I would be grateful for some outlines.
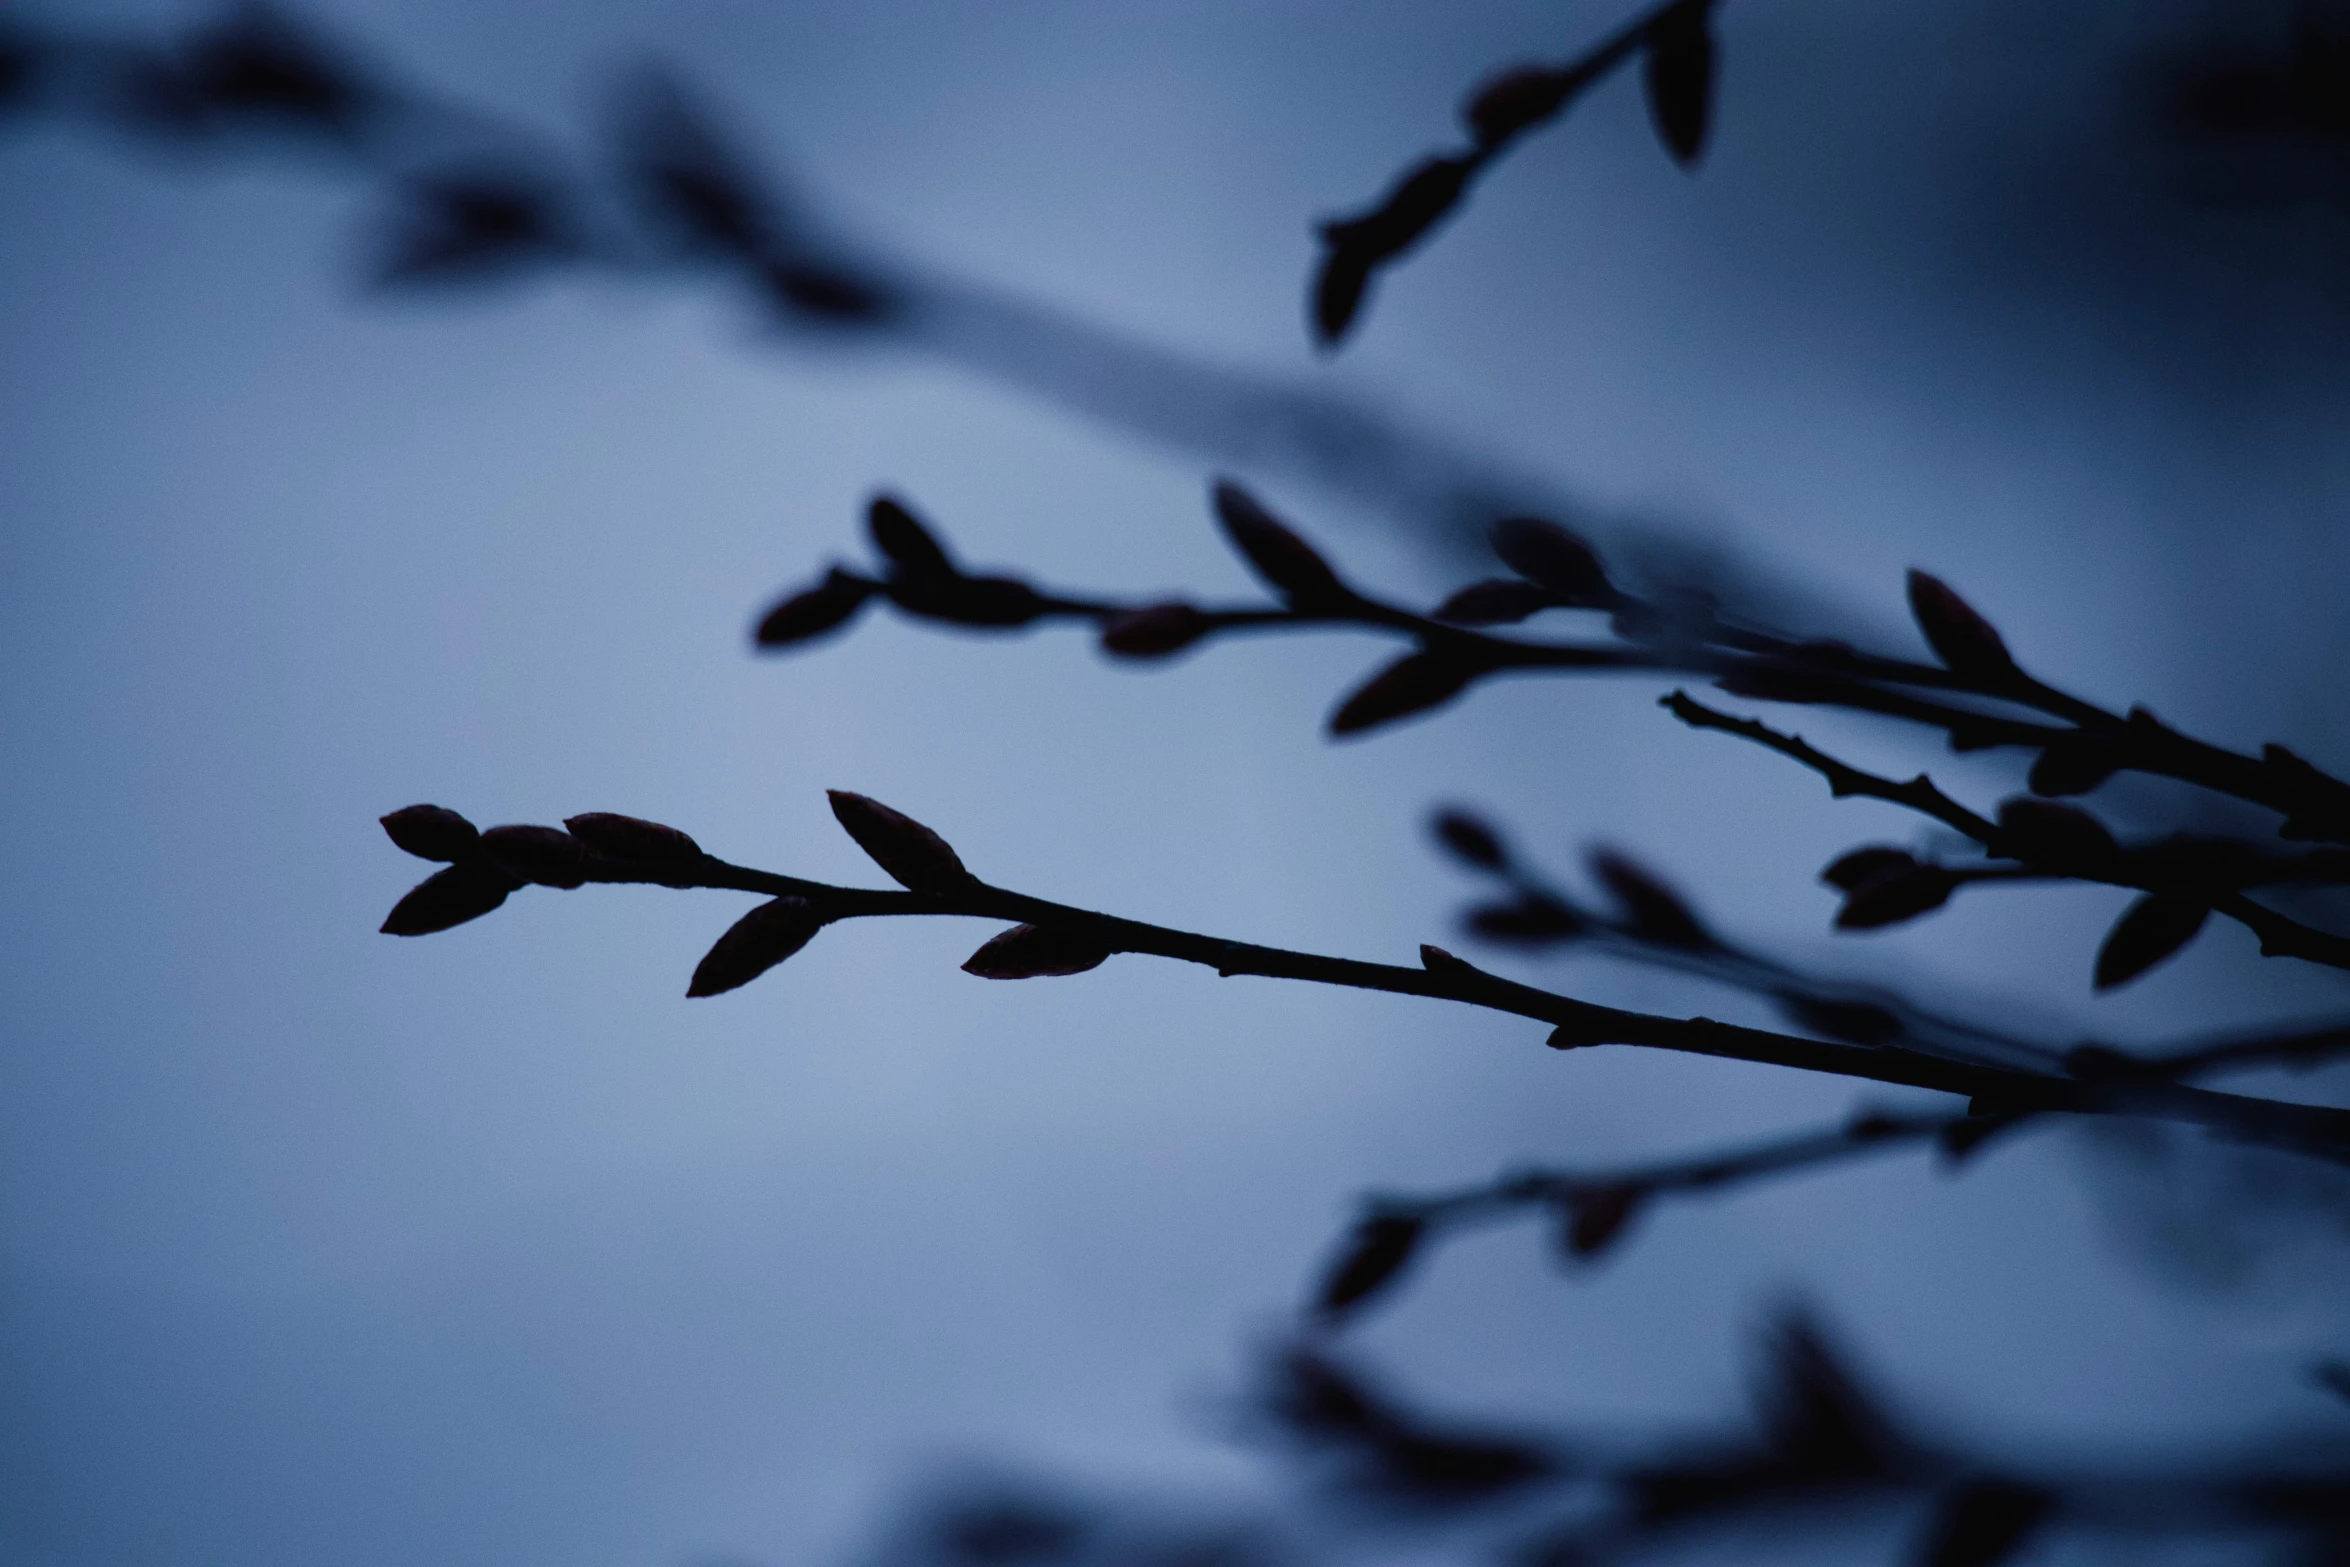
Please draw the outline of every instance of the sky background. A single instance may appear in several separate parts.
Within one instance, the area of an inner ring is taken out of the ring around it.
[[[0,1556],[28,1567],[799,1562],[851,1555],[920,1477],[977,1458],[1086,1484],[1248,1493],[1265,1472],[1213,1415],[1366,1189],[1454,1185],[1513,1163],[1656,1157],[1844,1113],[1849,1084],[1619,1049],[1555,1056],[1531,1024],[1119,959],[1084,977],[998,986],[956,972],[988,929],[965,921],[845,926],[742,993],[687,1003],[685,976],[745,899],[644,889],[524,892],[491,918],[421,942],[375,934],[419,872],[372,819],[424,799],[492,824],[611,809],[674,823],[726,858],[844,882],[880,882],[824,808],[827,786],[867,792],[937,827],[982,876],[1045,896],[1246,939],[1394,961],[1448,934],[1469,886],[1424,843],[1433,802],[1476,802],[1562,874],[1594,840],[1635,848],[1736,935],[2049,1031],[2130,1041],[2339,1008],[2339,981],[2264,966],[2232,926],[2121,996],[2092,1001],[2086,975],[2117,892],[1978,896],[1911,930],[1832,940],[1818,866],[1909,821],[1655,712],[1658,683],[1504,682],[1437,719],[1332,746],[1320,719],[1385,649],[1355,635],[1224,645],[1152,671],[1107,666],[1079,634],[959,637],[889,620],[787,661],[752,657],[745,627],[777,591],[847,552],[877,484],[910,497],[970,559],[1101,590],[1248,593],[1203,500],[1235,454],[1076,406],[1042,357],[794,339],[711,287],[587,277],[451,296],[376,298],[355,280],[366,203],[322,163],[187,158],[44,122],[0,137],[0,1372]],[[656,54],[709,92],[837,230],[955,287],[1363,407],[1614,532],[1690,532],[1896,634],[1903,567],[1944,574],[2051,680],[2241,747],[2277,739],[2343,767],[2350,223],[2339,204],[2187,202],[2218,165],[2147,130],[2149,52],[2198,35],[2199,7],[1748,0],[1728,5],[1718,141],[1694,179],[1666,162],[1623,81],[1514,154],[1449,232],[1384,286],[1356,345],[1317,359],[1300,322],[1312,219],[1359,203],[1448,131],[1459,90],[1498,63],[1578,48],[1618,11],[1528,4],[339,2],[309,12],[444,93],[499,106],[589,155],[619,69]],[[1605,1270],[1562,1279],[1524,1226],[1453,1245],[1362,1337],[1381,1365],[1449,1407],[1614,1423],[1710,1419],[1733,1407],[1756,1314],[1801,1294],[1916,1406],[1982,1442],[2157,1449],[2324,1421],[2301,1364],[2343,1349],[2341,1239],[2274,1246],[2224,1288],[2148,1264],[2108,1159],[2042,1134],[1950,1180],[1904,1158],[1663,1210]],[[1236,470],[1370,583],[1430,600],[1475,570],[1418,512],[1309,482],[1274,449]],[[1737,999],[1614,966],[1491,961],[1603,1002],[1762,1020]],[[2013,774],[1811,714],[1858,755],[1996,800]],[[206,12],[94,3],[25,15],[141,28]]]

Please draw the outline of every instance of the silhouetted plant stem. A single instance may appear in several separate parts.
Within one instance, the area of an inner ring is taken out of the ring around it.
[[[827,578],[863,600],[885,598],[916,618],[999,630],[1070,619],[1094,625],[1107,652],[1126,658],[1163,658],[1221,634],[1348,627],[1407,637],[1418,653],[1382,671],[1335,711],[1334,732],[1356,733],[1440,706],[1485,679],[1509,672],[1675,673],[1705,677],[1733,696],[1869,712],[1939,728],[1956,751],[2008,746],[2038,751],[2031,787],[2049,796],[2081,793],[2123,769],[2167,776],[2278,811],[2282,838],[2350,845],[2350,787],[2277,745],[2252,758],[2183,736],[2140,707],[2121,716],[2049,685],[2018,665],[1988,624],[1936,579],[1912,573],[1913,609],[1953,638],[1942,664],[1927,664],[1724,622],[1707,603],[1648,601],[1610,581],[1586,545],[1550,523],[1514,518],[1496,524],[1497,547],[1516,553],[1522,580],[1477,583],[1428,616],[1376,598],[1345,582],[1313,549],[1235,485],[1217,484],[1218,511],[1245,515],[1258,537],[1279,536],[1284,557],[1310,564],[1297,592],[1269,577],[1284,605],[1207,608],[1180,601],[1118,599],[1040,589],[1019,578],[965,575],[934,539],[920,567],[870,577],[836,565]],[[1478,626],[1521,621],[1545,608],[1605,612],[1619,641],[1602,644],[1499,635]],[[823,594],[821,587],[784,601],[760,625],[761,646],[784,647],[844,624],[855,606],[815,618],[785,612]],[[2350,879],[2350,854],[2273,863],[2271,879]],[[1985,824],[1919,789],[1914,803],[1973,837]],[[2270,926],[2295,956],[2337,950]],[[913,522],[900,503],[885,497],[874,502]],[[1227,515],[1227,535],[1248,555]]]
[[[1674,1050],[1962,1095],[1981,1113],[2050,1112],[2141,1116],[2188,1123],[2334,1160],[2350,1160],[2350,1112],[2207,1091],[2137,1073],[2041,1074],[1937,1057],[1909,1049],[1865,1046],[1796,1036],[1698,1017],[1673,1018],[1593,1004],[1494,975],[1434,946],[1423,946],[1418,968],[1301,952],[1162,927],[993,887],[968,874],[934,833],[869,802],[862,802],[927,840],[953,869],[933,874],[935,889],[893,891],[844,887],[735,865],[700,852],[651,864],[615,859],[554,828],[499,828],[482,836],[496,865],[510,866],[515,885],[539,879],[561,886],[588,882],[737,890],[805,902],[812,931],[838,919],[890,916],[958,916],[996,919],[1073,934],[1102,954],[1139,953],[1207,966],[1224,976],[1260,976],[1449,1001],[1544,1022],[1553,1048],[1621,1044]],[[554,856],[556,871],[538,869],[549,861],[515,856]],[[894,876],[916,875],[885,859]]]
[[[1676,690],[1660,703],[1689,726],[1732,734],[1790,758],[1821,774],[1836,797],[1865,796],[1900,805],[1949,825],[1995,856],[2028,861],[2035,857],[2031,845],[2017,828],[1988,820],[1951,799],[1922,774],[1904,783],[1860,770],[1758,720],[1721,713]],[[2106,857],[2068,857],[2060,864],[2026,868],[2030,874],[2160,892],[2178,891],[2245,925],[2259,938],[2263,954],[2293,956],[2337,968],[2350,968],[2350,940],[2320,931],[2257,903],[2237,891],[2216,889],[2164,871],[2145,855],[2121,852]],[[2350,879],[2350,862],[2334,851],[2321,851],[2257,869],[2254,885],[2290,880],[2335,881]],[[2025,879],[1999,870],[1939,867],[1954,884]]]

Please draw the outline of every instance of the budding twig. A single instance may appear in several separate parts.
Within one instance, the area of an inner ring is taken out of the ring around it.
[[[1289,979],[1466,1004],[1550,1024],[1552,1046],[1642,1045],[1959,1094],[1986,1113],[2024,1111],[2134,1115],[2185,1122],[2335,1160],[2350,1159],[2350,1112],[2220,1093],[2132,1075],[2062,1076],[1949,1060],[1906,1048],[1823,1041],[1696,1017],[1676,1018],[1601,1006],[1503,978],[1428,945],[1417,968],[1293,951],[1167,928],[999,889],[970,874],[930,829],[861,796],[835,792],[834,811],[892,876],[921,885],[898,892],[843,887],[729,864],[698,849],[649,863],[619,859],[550,828],[491,828],[451,867],[425,884],[471,869],[523,883],[568,887],[591,882],[733,889],[800,901],[815,926],[853,917],[950,915],[989,918],[1071,933],[1102,954],[1140,953],[1208,966],[1221,974]],[[782,922],[782,935],[804,945],[799,923]],[[451,925],[490,911],[494,903],[445,921]],[[406,934],[397,909],[387,928]]]

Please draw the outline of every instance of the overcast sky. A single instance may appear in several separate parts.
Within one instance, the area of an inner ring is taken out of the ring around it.
[[[1821,863],[1910,822],[1655,712],[1656,683],[1503,682],[1437,719],[1334,747],[1321,717],[1384,650],[1357,635],[1228,645],[1149,672],[1106,665],[1081,636],[956,637],[887,619],[791,660],[753,658],[744,631],[772,594],[846,551],[877,484],[911,497],[970,558],[1100,590],[1249,593],[1204,506],[1210,476],[1237,470],[1370,582],[1430,599],[1471,570],[1422,507],[1165,413],[1183,388],[1272,385],[1379,420],[1497,493],[1544,495],[1616,537],[1690,536],[1897,636],[1902,568],[1945,574],[2051,679],[2241,746],[2276,739],[2343,766],[2350,209],[2321,202],[2190,203],[2205,164],[2146,129],[2152,52],[2195,35],[2192,5],[1729,3],[1718,145],[1694,178],[1663,158],[1625,81],[1513,156],[1460,221],[1384,286],[1354,346],[1317,358],[1301,325],[1311,220],[1361,202],[1447,130],[1459,90],[1497,63],[1579,47],[1621,8],[1454,4],[339,0],[313,13],[435,91],[503,108],[591,158],[618,71],[655,54],[704,87],[839,234],[975,304],[961,334],[865,346],[777,334],[716,288],[591,276],[456,296],[372,297],[355,279],[367,204],[320,161],[182,158],[46,122],[0,138],[0,1273],[0,1554],[27,1567],[802,1562],[852,1554],[921,1474],[974,1455],[1087,1484],[1250,1489],[1264,1471],[1204,1414],[1298,1297],[1359,1191],[1457,1184],[1515,1163],[1659,1156],[1844,1113],[1847,1083],[1619,1049],[1555,1056],[1530,1024],[1118,959],[1087,976],[992,986],[956,972],[987,928],[951,921],[846,926],[740,994],[686,1002],[692,964],[746,900],[643,889],[530,890],[481,923],[417,942],[375,934],[421,866],[384,842],[374,817],[428,799],[491,824],[611,809],[673,822],[733,860],[877,885],[823,806],[827,786],[863,790],[930,823],[998,884],[1198,930],[1396,962],[1451,933],[1469,887],[1425,845],[1432,802],[1476,801],[1564,875],[1593,840],[1637,849],[1741,936],[2067,1038],[2142,1039],[2339,1007],[2338,983],[2264,966],[2234,928],[2117,998],[2091,1000],[2089,963],[2118,892],[1987,894],[1911,931],[1831,940]],[[2115,1178],[2068,1136],[2037,1136],[1951,1181],[1905,1159],[1667,1210],[1606,1270],[1562,1279],[1523,1227],[1452,1247],[1363,1341],[1400,1380],[1451,1406],[1557,1419],[1704,1420],[1734,1406],[1744,1333],[1770,1303],[1803,1294],[1919,1407],[1988,1442],[2211,1442],[2325,1416],[2299,1367],[2340,1339],[2341,1252],[2284,1247],[2224,1289],[2151,1269],[2100,1211]],[[1741,1000],[1620,967],[1490,961],[1610,1003],[1761,1019]],[[1886,729],[1823,724],[1864,756],[1996,800],[2014,776]],[[88,3],[28,15],[156,27],[202,12]],[[1089,401],[1079,352],[1113,355],[1116,394]]]

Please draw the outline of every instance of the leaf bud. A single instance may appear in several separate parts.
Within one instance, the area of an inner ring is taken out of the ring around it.
[[[673,827],[616,813],[592,812],[566,817],[565,828],[597,855],[617,861],[653,864],[675,864],[701,859],[704,853],[694,838]]]
[[[826,922],[807,899],[785,895],[755,907],[725,931],[697,966],[686,993],[689,998],[707,997],[740,988],[799,951],[818,933]]]
[[[1103,651],[1114,656],[1139,659],[1164,657],[1185,649],[1214,627],[1209,617],[1188,603],[1167,602],[1124,611],[1102,623],[1100,641]]]
[[[780,600],[763,616],[754,633],[754,644],[766,650],[809,641],[842,627],[866,604],[873,590],[871,583],[834,567],[815,586]]]
[[[1510,517],[1494,523],[1488,535],[1496,556],[1522,577],[1552,591],[1568,606],[1607,606],[1619,598],[1596,552],[1580,537],[1554,522],[1532,517]]]
[[[520,883],[493,866],[479,861],[469,861],[445,867],[414,887],[395,904],[380,929],[382,933],[398,936],[415,936],[443,931],[497,909]]]
[[[392,842],[406,853],[428,860],[452,862],[470,857],[478,847],[479,833],[472,823],[455,811],[435,805],[421,803],[399,809],[378,819]]]
[[[868,797],[844,790],[829,790],[828,796],[833,812],[848,834],[883,870],[909,890],[930,893],[948,893],[962,890],[975,881],[951,847],[930,828]]]
[[[1294,610],[1326,609],[1352,603],[1355,597],[1325,560],[1301,536],[1273,516],[1255,497],[1231,480],[1218,480],[1213,487],[1213,503],[1225,535],[1261,578]]]
[[[485,830],[481,836],[481,847],[493,865],[520,882],[574,890],[585,882],[586,844],[561,829],[539,825],[504,825]]]
[[[1945,904],[1958,884],[1949,871],[1940,865],[1912,861],[1910,865],[1893,867],[1852,887],[1833,924],[1845,930],[1876,929],[1908,921]]]
[[[1316,1310],[1326,1320],[1337,1320],[1376,1297],[1397,1279],[1414,1257],[1426,1233],[1426,1221],[1415,1214],[1374,1213],[1359,1221],[1342,1251],[1326,1271],[1317,1294]]]
[[[952,576],[958,574],[949,554],[935,536],[895,496],[877,495],[869,503],[867,516],[868,532],[873,543],[903,577]]]
[[[1940,579],[1913,568],[1907,577],[1908,597],[1913,616],[1930,647],[1946,667],[1954,673],[1999,683],[2014,677],[2017,672],[2013,660],[1997,630]]]
[[[1111,955],[1110,949],[1094,936],[1060,927],[1024,923],[1012,926],[984,943],[961,966],[963,971],[984,979],[1005,980],[1072,975],[1096,968]]]
[[[1333,736],[1358,733],[1441,706],[1459,694],[1476,677],[1474,668],[1452,659],[1424,651],[1409,654],[1386,666],[1349,696],[1332,715],[1328,725]]]

